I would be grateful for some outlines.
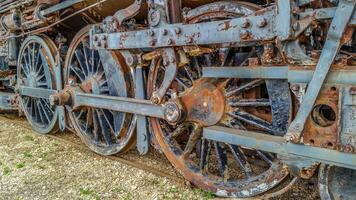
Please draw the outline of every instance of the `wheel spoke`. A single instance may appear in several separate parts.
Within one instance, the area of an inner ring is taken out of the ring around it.
[[[226,151],[222,145],[223,145],[222,143],[214,141],[215,151],[218,163],[219,172],[221,177],[225,178],[227,166],[227,158]]]
[[[75,51],[75,55],[77,60],[79,64],[79,66],[83,72],[84,72],[85,76],[89,76],[89,74],[86,63],[86,60],[83,54],[80,49],[76,49]]]
[[[104,140],[106,144],[110,145],[113,144],[113,139],[112,139],[110,131],[109,126],[105,118],[103,113],[100,110],[96,109],[95,110],[95,111],[97,114],[99,121],[100,126],[101,128],[101,132]]]
[[[202,127],[201,127],[197,125],[193,125],[193,129],[189,137],[189,139],[185,147],[183,155],[185,156],[189,156],[189,155],[193,150],[196,144],[201,137],[202,131]]]
[[[229,115],[237,119],[254,126],[258,128],[264,129],[270,133],[275,133],[274,129],[273,131],[273,126],[268,122],[258,117],[246,112],[240,110],[233,113],[229,113]]]
[[[209,140],[203,139],[202,139],[200,161],[199,165],[200,169],[200,170],[205,171],[207,171],[207,167],[209,160],[209,156],[211,148],[211,142]]]
[[[228,145],[235,159],[246,176],[248,178],[250,178],[252,175],[252,170],[250,165],[247,161],[247,159],[245,155],[240,148],[236,145]]]
[[[260,79],[256,79],[241,86],[235,87],[237,88],[230,89],[230,90],[226,92],[225,96],[227,97],[231,97],[232,95],[236,95],[248,90],[249,90],[255,87],[262,85],[264,82],[264,80]]]
[[[271,105],[270,100],[268,99],[242,99],[235,102],[230,102],[229,105],[235,107],[267,107]]]
[[[80,80],[82,82],[86,81],[85,80],[85,74],[83,74],[83,72],[78,68],[76,64],[72,64],[70,68]]]

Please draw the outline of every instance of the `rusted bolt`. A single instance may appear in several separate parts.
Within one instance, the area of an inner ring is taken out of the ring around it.
[[[265,18],[261,18],[258,22],[258,26],[261,28],[265,27],[267,24],[267,20]]]
[[[157,43],[153,40],[152,39],[149,43],[150,46],[155,46],[155,43]]]
[[[346,145],[345,145],[343,149],[345,151],[343,152],[352,153],[354,152],[354,147],[352,145],[348,144]]]
[[[108,47],[107,42],[103,42],[102,46],[104,47],[102,48],[107,48]]]
[[[169,39],[167,43],[169,44],[167,45],[172,45],[173,44],[173,40],[171,39]]]
[[[244,40],[249,38],[250,36],[250,32],[245,30],[243,30],[242,32],[241,30],[241,34],[240,38]]]
[[[162,32],[162,33],[164,36],[168,34],[168,30],[167,29],[163,29]]]
[[[101,39],[105,41],[107,40],[107,39],[106,35],[102,35]]]
[[[178,27],[174,29],[174,30],[177,35],[181,33],[181,29]]]
[[[149,30],[148,33],[149,36],[154,36],[154,31],[153,30]]]
[[[169,65],[169,61],[165,59],[163,61],[163,65],[165,66]]]
[[[151,102],[154,104],[158,104],[159,102],[159,98],[155,96],[154,95],[151,99]]]
[[[99,39],[97,35],[95,35],[94,38],[95,43],[97,40],[98,42],[98,38]]]
[[[242,28],[248,28],[250,25],[250,21],[248,19],[244,19],[243,23],[241,25]]]
[[[193,43],[193,41],[194,41],[192,37],[188,37],[190,38],[187,38],[187,43]]]
[[[60,105],[60,96],[59,98],[58,94],[54,95],[51,95],[49,99],[51,107],[52,106],[56,106]]]
[[[349,92],[350,92],[351,95],[355,95],[356,93],[356,87],[351,87]]]
[[[291,88],[293,91],[298,91],[300,89],[299,85],[292,85]]]

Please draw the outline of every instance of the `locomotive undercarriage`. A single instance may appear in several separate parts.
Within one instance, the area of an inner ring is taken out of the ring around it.
[[[319,187],[322,199],[352,199],[356,164],[356,130],[354,125],[356,106],[354,99],[356,92],[355,50],[356,2],[352,0],[331,1],[326,0],[234,1],[162,1],[158,0],[123,2],[120,8],[101,13],[97,7],[116,4],[109,1],[66,1],[11,2],[3,7],[2,30],[1,74],[5,75],[1,81],[4,93],[13,90],[18,95],[9,95],[6,106],[17,104],[37,132],[44,134],[53,133],[67,128],[75,132],[90,149],[104,155],[123,153],[136,145],[138,152],[144,156],[152,145],[163,152],[171,163],[188,181],[219,196],[236,197],[250,197],[263,194],[278,186],[289,175],[307,179],[319,172]],[[72,32],[70,20],[77,21],[79,25]]]

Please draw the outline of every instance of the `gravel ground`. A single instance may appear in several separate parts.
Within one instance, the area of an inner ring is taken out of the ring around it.
[[[90,152],[81,150],[75,147],[60,142],[47,137],[34,135],[34,132],[14,124],[0,117],[0,199],[96,199],[192,199],[213,199],[213,194],[192,188],[181,183],[157,176],[148,172],[137,169],[114,160],[102,157]],[[308,181],[299,181],[290,191],[275,199],[319,199],[315,179]],[[133,151],[124,156],[133,159],[140,163],[154,167],[173,175],[179,176],[173,168],[162,155],[154,151],[147,156],[139,156]],[[69,133],[63,135],[66,139],[70,138],[79,142],[77,138]]]

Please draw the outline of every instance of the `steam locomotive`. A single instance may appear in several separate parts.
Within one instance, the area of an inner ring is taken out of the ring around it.
[[[122,154],[135,147],[142,156],[152,148],[158,148],[182,175],[195,186],[214,192],[217,196],[246,198],[261,195],[274,189],[290,175],[307,179],[317,174],[319,178],[319,190],[322,199],[354,199],[356,183],[356,64],[355,31],[356,23],[355,0],[248,0],[242,1],[182,0],[1,0],[0,5],[0,109],[20,110],[37,133],[49,134],[68,129],[76,133],[89,148],[99,154],[105,155]]]

